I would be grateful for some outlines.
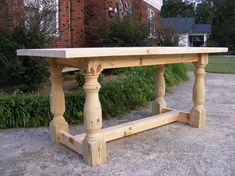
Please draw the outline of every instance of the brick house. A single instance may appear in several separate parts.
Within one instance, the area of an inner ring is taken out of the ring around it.
[[[51,12],[53,19],[52,23],[56,29],[56,38],[54,43],[52,47],[81,47],[92,46],[92,41],[94,38],[96,32],[94,27],[101,19],[106,17],[111,18],[116,14],[124,16],[128,13],[132,13],[137,20],[141,20],[149,23],[149,37],[157,37],[157,34],[160,27],[160,11],[162,4],[162,0],[54,0],[57,4],[56,9]],[[26,14],[24,12],[27,6],[27,0],[3,0],[0,3],[0,8],[6,10],[9,16],[17,12],[21,12],[18,14],[25,16]],[[0,27],[4,22],[4,18],[2,13],[0,13]],[[14,24],[14,17],[7,20],[10,26]],[[29,1],[36,1],[34,0],[28,0]]]

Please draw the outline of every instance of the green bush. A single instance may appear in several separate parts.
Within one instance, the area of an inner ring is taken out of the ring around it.
[[[166,87],[169,88],[178,83],[181,81],[188,80],[187,71],[187,69],[185,65],[183,64],[168,64],[170,65],[165,65],[165,69],[164,74],[166,83]],[[142,77],[147,78],[150,83],[150,84],[154,84],[156,68],[156,66],[147,66],[145,67],[134,67],[117,69],[113,72],[116,74],[132,75],[132,74],[141,76]]]
[[[79,87],[82,87],[84,85],[85,81],[84,75],[79,71],[78,70],[75,74],[76,82],[77,82]],[[103,83],[102,82],[104,78],[104,75],[102,74],[100,74],[98,79],[99,83]]]
[[[75,74],[76,82],[77,82],[79,87],[82,87],[84,85],[85,81],[84,75],[79,71],[78,70]]]
[[[20,90],[26,92],[31,91],[35,91],[42,82],[47,78],[48,74],[46,67],[45,61],[40,58],[26,57],[18,57],[16,54],[16,50],[20,48],[40,48],[44,46],[42,36],[37,35],[36,31],[31,31],[25,32],[24,28],[20,27],[16,27],[13,31],[0,31],[0,77],[1,75],[0,84],[2,85],[9,86],[13,87],[13,90]]]
[[[2,95],[0,98],[0,128],[10,128],[29,127],[44,126],[44,125],[49,123],[51,119],[50,108],[49,104],[48,97],[34,95],[34,96],[27,95],[16,93],[15,94],[9,95]]]
[[[98,46],[113,47],[120,47],[141,46],[146,46],[148,42],[148,34],[149,34],[147,25],[144,23],[131,17],[126,17],[122,19],[118,18],[112,20],[104,19],[98,25],[97,30],[98,32],[96,40],[97,41],[96,45]]]
[[[154,83],[156,67],[154,66],[147,67],[141,67],[120,69],[118,77],[102,82],[102,86],[99,94],[103,112],[103,117],[106,118],[117,116],[134,109],[138,107],[146,105],[149,101],[153,100],[154,94]],[[49,97],[40,95],[29,95],[21,93],[17,93],[13,94],[0,95],[0,128],[10,128],[29,127],[48,126],[48,125],[52,118],[49,105]],[[85,97],[83,90],[79,90],[65,93],[66,103],[66,108],[65,117],[69,124],[77,124],[83,121],[83,108]],[[166,65],[165,77],[168,88],[178,82],[187,79],[187,77],[184,66],[180,64],[178,65]]]
[[[100,100],[102,104],[103,110],[103,115],[106,117],[112,117],[117,116],[123,114],[123,113],[144,105],[153,98],[153,85],[148,83],[150,82],[147,79],[143,78],[138,75],[133,75],[125,76],[127,75],[123,75],[118,78],[114,78],[103,84],[101,89],[100,92]]]
[[[45,47],[52,41],[55,36],[55,30],[50,22],[53,18],[49,12],[55,8],[56,4],[48,1],[41,1],[38,3],[27,1],[26,4],[27,4],[26,13],[22,13],[22,11],[17,12],[13,14],[8,13],[7,9],[0,9],[0,12],[4,17],[2,22],[6,25],[1,26],[0,31],[0,78],[0,85],[11,87],[13,91],[18,90],[22,91],[27,92],[35,91],[39,86],[48,76],[45,61],[39,58],[27,57],[18,57],[16,54],[16,50],[22,48],[41,48]],[[14,9],[22,8],[20,4],[16,3],[14,5]],[[13,26],[9,24],[15,24]]]
[[[0,96],[0,128],[9,128],[30,127],[47,126],[52,119],[52,114],[50,113],[49,96],[35,95],[28,95],[21,93],[16,93],[9,95],[4,95]],[[65,117],[67,121],[71,124],[76,124],[82,121],[83,116],[82,112],[84,100],[84,94],[81,90],[76,92],[70,92],[65,94],[66,98],[66,110]]]

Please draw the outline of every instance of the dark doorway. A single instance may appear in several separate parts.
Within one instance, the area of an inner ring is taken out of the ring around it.
[[[204,46],[204,36],[203,35],[199,35],[197,36],[189,36],[189,40],[191,48],[192,47],[200,47]]]

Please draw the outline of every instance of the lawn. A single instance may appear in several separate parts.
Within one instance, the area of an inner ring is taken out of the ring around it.
[[[225,57],[221,55],[212,55],[210,56],[209,57],[209,64],[207,65],[206,70],[207,72],[218,73],[235,73],[235,57]],[[192,63],[186,63],[187,68],[190,70],[194,70],[194,67]]]

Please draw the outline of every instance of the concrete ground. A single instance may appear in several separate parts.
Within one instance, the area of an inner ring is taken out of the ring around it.
[[[58,176],[62,175],[75,176],[113,176],[183,176],[204,176],[235,176],[235,75],[229,74],[213,74],[209,73],[206,77],[207,94],[206,105],[208,112],[206,129],[196,129],[179,122],[167,125],[108,143],[107,147],[109,159],[107,164],[97,167],[91,167],[84,163],[81,156],[67,148],[61,145],[53,145],[50,141],[47,128],[19,129],[0,130],[0,176],[18,176],[22,175],[29,176]],[[191,94],[193,79],[174,87],[166,96],[166,100],[170,107],[187,111],[192,107]],[[150,115],[151,111],[149,106],[124,115],[123,118],[104,121],[104,126],[110,126],[146,116]],[[79,133],[83,131],[82,125],[72,127],[72,133]]]

